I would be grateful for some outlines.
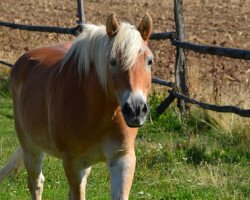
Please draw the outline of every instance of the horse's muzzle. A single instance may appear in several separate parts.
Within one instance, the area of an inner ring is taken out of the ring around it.
[[[122,113],[126,123],[129,127],[141,127],[144,123],[148,112],[148,108],[147,103],[141,100],[136,100],[130,103],[125,103],[122,107]]]

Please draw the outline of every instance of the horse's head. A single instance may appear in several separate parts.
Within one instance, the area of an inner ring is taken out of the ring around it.
[[[128,126],[133,127],[141,127],[145,121],[149,109],[147,103],[147,99],[151,85],[151,67],[153,63],[153,56],[147,44],[152,31],[152,20],[149,14],[146,14],[140,24],[137,28],[126,23],[119,23],[116,18],[114,12],[107,18],[106,30],[111,42],[111,46],[109,56],[108,72],[111,80],[112,90],[117,100],[120,105],[122,114]]]

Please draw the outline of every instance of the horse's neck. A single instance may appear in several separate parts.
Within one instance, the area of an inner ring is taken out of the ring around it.
[[[60,77],[58,80],[58,87],[63,86],[62,91],[66,97],[67,96],[70,95],[76,98],[80,98],[86,105],[90,105],[88,109],[92,108],[94,113],[99,110],[111,114],[117,111],[119,106],[116,99],[115,100],[114,95],[110,95],[109,87],[106,91],[101,84],[99,80],[98,76],[96,72],[95,66],[91,66],[88,75],[82,74],[80,77],[76,68],[73,63],[71,66],[69,65],[64,69],[60,72]]]

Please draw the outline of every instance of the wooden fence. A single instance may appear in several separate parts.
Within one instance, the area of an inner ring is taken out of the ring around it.
[[[245,117],[250,117],[250,109],[242,109],[236,106],[219,106],[205,103],[192,99],[190,99],[186,82],[186,70],[184,49],[186,49],[203,54],[208,54],[228,57],[238,59],[250,60],[250,50],[246,50],[220,47],[199,45],[193,44],[185,41],[184,33],[183,0],[174,0],[174,12],[176,28],[176,32],[170,32],[152,33],[150,40],[159,40],[170,39],[172,45],[176,47],[176,61],[175,68],[176,72],[175,83],[170,82],[156,78],[152,78],[152,83],[163,85],[172,88],[169,91],[169,96],[158,106],[157,111],[159,114],[163,113],[166,108],[176,99],[178,99],[178,107],[180,108],[180,112],[184,114],[187,110],[186,103],[194,104],[202,108],[218,112],[225,112],[234,113],[240,116]],[[77,26],[72,28],[53,27],[43,26],[31,26],[27,25],[4,22],[0,21],[0,26],[3,26],[11,28],[16,29],[31,31],[48,32],[77,35],[81,33],[85,22],[84,17],[84,0],[77,0],[78,10],[78,15]],[[13,65],[0,59],[0,64],[2,64],[10,67]]]

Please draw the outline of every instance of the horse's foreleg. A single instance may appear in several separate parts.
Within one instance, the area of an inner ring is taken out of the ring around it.
[[[24,149],[23,150],[24,162],[28,175],[28,184],[29,190],[31,194],[33,200],[40,200],[42,199],[43,185],[45,179],[42,173],[42,164],[44,156],[44,154],[43,152],[39,150],[33,151],[28,151]]]
[[[87,182],[87,178],[91,170],[91,167],[85,168],[82,166],[82,162],[74,159],[69,159],[64,158],[63,160],[64,170],[68,181],[69,187],[69,199],[72,200],[85,200],[85,190]]]
[[[129,194],[133,180],[135,167],[136,159],[134,151],[131,152],[126,154],[115,156],[117,157],[108,160],[108,166],[111,176],[111,192],[112,200],[128,200],[129,196]]]

